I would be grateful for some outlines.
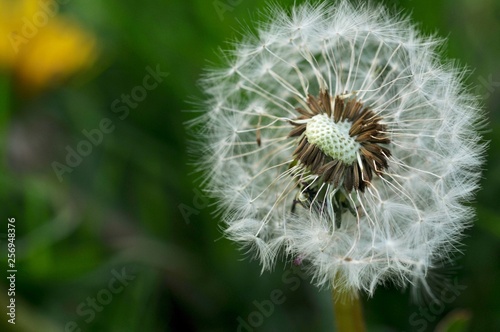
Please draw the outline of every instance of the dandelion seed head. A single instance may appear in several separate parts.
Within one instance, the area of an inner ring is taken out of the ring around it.
[[[477,189],[485,146],[477,132],[484,120],[478,101],[466,91],[462,82],[466,72],[455,64],[441,61],[438,50],[443,41],[421,34],[407,18],[391,13],[382,6],[358,5],[342,0],[332,4],[322,3],[297,5],[287,11],[273,4],[253,33],[248,32],[230,51],[221,52],[227,66],[207,71],[200,84],[207,98],[201,106],[202,115],[192,122],[199,157],[198,164],[206,191],[217,199],[217,205],[227,236],[244,247],[261,262],[263,269],[272,269],[276,260],[282,253],[309,271],[317,285],[334,287],[340,290],[362,290],[371,295],[379,285],[390,281],[402,287],[420,284],[435,261],[451,259],[460,246],[460,238],[474,216],[473,209],[467,205]]]

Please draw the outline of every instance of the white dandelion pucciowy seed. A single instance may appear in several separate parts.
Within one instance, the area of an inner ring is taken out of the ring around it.
[[[341,290],[361,290],[371,295],[378,284],[390,281],[402,286],[418,283],[437,262],[450,259],[457,250],[464,229],[470,225],[475,212],[468,204],[477,188],[485,147],[478,132],[485,120],[477,98],[467,92],[462,82],[466,71],[454,64],[440,60],[439,51],[442,41],[420,34],[408,19],[392,13],[381,6],[353,5],[344,0],[331,4],[299,4],[288,11],[273,5],[262,16],[269,22],[258,23],[255,33],[247,33],[227,51],[222,52],[227,66],[209,70],[200,81],[206,96],[200,107],[202,114],[191,123],[196,138],[195,147],[206,191],[216,199],[226,236],[248,248],[261,262],[263,269],[271,269],[281,252],[295,262],[299,258],[318,285],[326,285]]]

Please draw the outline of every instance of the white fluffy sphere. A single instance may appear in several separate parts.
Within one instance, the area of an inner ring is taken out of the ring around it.
[[[278,254],[284,252],[292,258],[300,257],[319,285],[328,285],[343,290],[363,290],[372,294],[377,285],[388,280],[404,285],[423,279],[434,262],[450,258],[474,212],[467,204],[477,187],[485,147],[477,131],[484,118],[477,101],[463,88],[464,70],[451,63],[442,62],[437,51],[441,41],[420,34],[409,21],[378,6],[354,6],[345,0],[332,4],[298,5],[289,11],[273,6],[263,15],[268,22],[260,23],[255,34],[248,34],[230,50],[223,53],[227,63],[225,68],[209,70],[200,83],[207,97],[201,108],[202,114],[191,124],[197,137],[196,145],[201,156],[198,161],[208,193],[217,198],[226,233],[232,239],[252,249],[265,269],[272,268]]]

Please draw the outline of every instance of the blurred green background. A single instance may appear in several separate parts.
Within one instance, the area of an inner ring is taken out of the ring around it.
[[[17,1],[27,8],[9,11],[14,1],[0,0],[0,32],[5,39],[0,43],[0,133],[1,137],[0,192],[0,268],[4,276],[0,282],[0,331],[210,331],[333,331],[330,292],[317,289],[292,266],[280,263],[274,272],[260,273],[260,266],[222,236],[211,201],[202,196],[188,154],[184,122],[194,117],[190,101],[204,97],[195,84],[206,65],[220,63],[215,51],[241,32],[241,24],[251,22],[267,1],[221,0],[199,0]],[[464,242],[465,255],[458,258],[455,267],[433,277],[437,296],[444,304],[413,304],[409,292],[381,286],[373,298],[364,301],[368,331],[500,331],[500,134],[500,2],[496,0],[393,0],[384,2],[411,15],[424,31],[449,38],[442,53],[471,69],[466,82],[484,101],[490,124],[484,136],[490,146],[481,189],[475,203],[479,217]],[[8,324],[7,220],[15,217],[16,233],[16,326]],[[77,166],[61,169],[71,149],[84,151],[85,156],[69,160]],[[84,145],[89,134],[98,144]],[[278,304],[269,305],[276,294],[280,294]],[[14,44],[22,50],[11,55]],[[294,0],[282,0],[283,5],[291,5]],[[25,25],[35,24],[35,32]],[[442,289],[449,289],[445,298]]]

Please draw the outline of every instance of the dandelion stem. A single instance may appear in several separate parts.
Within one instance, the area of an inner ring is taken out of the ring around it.
[[[336,323],[336,331],[341,332],[363,332],[366,330],[363,318],[362,307],[359,295],[357,294],[350,294],[350,296],[345,296],[345,294],[340,295],[332,287],[332,296],[334,312]]]

